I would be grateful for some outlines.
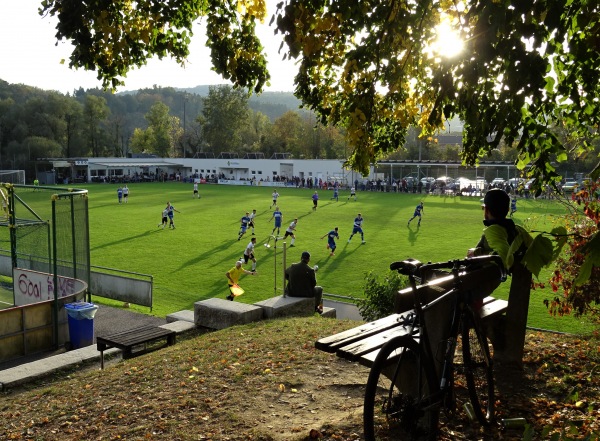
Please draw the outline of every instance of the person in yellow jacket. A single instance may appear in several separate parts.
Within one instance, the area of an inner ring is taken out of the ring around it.
[[[490,254],[496,254],[500,256],[504,264],[505,268],[509,271],[515,263],[521,260],[527,249],[531,244],[533,239],[525,229],[518,225],[516,225],[512,219],[507,219],[510,209],[510,205],[511,201],[509,196],[503,189],[493,189],[487,192],[483,200],[482,210],[484,211],[484,228],[482,236],[476,247],[469,250],[468,257]]]

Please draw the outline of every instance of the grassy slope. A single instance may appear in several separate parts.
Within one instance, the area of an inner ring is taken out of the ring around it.
[[[130,202],[126,205],[117,203],[116,185],[94,184],[88,186],[90,193],[91,264],[150,274],[154,277],[154,314],[162,316],[174,311],[192,308],[195,301],[217,296],[224,297],[227,293],[225,273],[241,255],[251,236],[247,235],[238,242],[239,219],[245,212],[256,208],[258,277],[243,276],[240,283],[247,293],[238,300],[250,304],[274,295],[275,285],[281,290],[282,264],[279,252],[276,273],[273,247],[269,250],[262,246],[272,229],[270,204],[272,188],[204,185],[200,187],[202,199],[192,199],[192,185],[180,183],[130,184]],[[312,212],[311,189],[280,188],[280,207],[284,215],[284,227],[295,217],[299,217],[296,248],[288,249],[287,264],[298,261],[301,250],[312,252],[312,264],[320,265],[318,280],[326,292],[360,297],[365,273],[370,270],[383,275],[392,261],[412,257],[424,261],[434,261],[462,257],[479,239],[482,226],[478,198],[452,198],[386,193],[358,192],[358,202],[348,201],[346,192],[341,192],[340,202],[330,201],[332,191],[319,191],[321,198],[317,212]],[[552,294],[537,291],[533,293],[530,309],[530,326],[582,333],[592,328],[571,318],[556,319],[549,317],[542,301]],[[562,212],[560,205],[544,201],[522,200],[515,219],[531,228],[540,229],[548,228],[554,217]],[[168,200],[181,212],[175,215],[176,231],[157,228],[162,210]],[[347,245],[354,218],[359,211],[363,214],[366,244],[362,246],[357,236]],[[337,255],[331,258],[325,248],[326,240],[319,238],[336,226],[340,228]],[[408,229],[405,222],[412,216],[414,207],[422,198],[425,204],[422,226],[418,229],[415,220]],[[503,288],[505,296],[508,287],[507,283]]]

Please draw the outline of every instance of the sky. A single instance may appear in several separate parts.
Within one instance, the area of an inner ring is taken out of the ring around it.
[[[0,18],[0,79],[12,84],[23,84],[47,90],[56,90],[63,93],[70,93],[81,87],[85,89],[102,87],[101,81],[96,78],[96,72],[69,69],[68,60],[72,50],[72,44],[64,41],[57,43],[55,36],[56,19],[52,17],[42,17],[38,15],[38,9],[42,0],[3,0]],[[204,46],[206,37],[200,24],[194,26],[194,35],[190,48],[190,54],[185,69],[169,58],[150,60],[145,67],[132,69],[125,80],[125,85],[118,88],[118,92],[156,86],[183,88],[189,88],[201,85],[228,84],[226,80],[210,70],[211,66],[209,49]],[[271,91],[293,91],[293,79],[295,75],[295,68],[292,61],[281,61],[282,55],[277,53],[281,40],[281,35],[274,36],[273,31],[268,25],[278,0],[267,0],[268,9],[265,24],[257,28],[257,32],[266,49],[268,65],[271,76],[271,86],[265,89]],[[61,60],[65,60],[65,64],[61,64]]]

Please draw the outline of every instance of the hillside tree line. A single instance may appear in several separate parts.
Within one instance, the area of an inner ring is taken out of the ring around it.
[[[165,157],[192,157],[197,153],[208,153],[217,156],[222,152],[236,153],[242,157],[247,153],[262,153],[267,159],[275,153],[287,152],[296,158],[325,159],[343,158],[345,153],[344,137],[340,130],[322,126],[310,112],[278,104],[270,105],[268,98],[250,99],[245,91],[227,86],[210,86],[205,96],[169,88],[144,89],[136,92],[115,94],[98,89],[76,90],[71,94],[43,90],[25,85],[14,85],[0,80],[0,166],[4,169],[32,169],[32,163],[38,158],[103,157],[125,157],[134,153],[145,153]]]

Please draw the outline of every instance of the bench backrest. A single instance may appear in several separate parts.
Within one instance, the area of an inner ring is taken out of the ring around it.
[[[448,338],[450,331],[454,300],[453,296],[449,296],[425,311],[425,318],[430,346],[437,360],[441,360],[445,346],[444,343]],[[459,274],[462,289],[466,292],[469,298],[482,300],[493,292],[501,282],[502,272],[500,268],[493,263],[487,263]],[[416,287],[418,291],[422,304],[426,304],[440,297],[454,287],[455,282],[453,276],[442,272],[437,272],[429,277],[432,277]],[[395,299],[395,313],[400,313],[414,309],[414,290],[410,287],[399,291]],[[438,374],[441,367],[441,363],[437,366]]]
[[[485,263],[478,267],[470,269],[459,273],[461,288],[468,293],[469,297],[474,300],[480,300],[488,296],[498,287],[502,280],[502,272],[500,268],[493,263]],[[423,304],[428,303],[436,299],[454,287],[454,277],[446,272],[437,271],[425,280],[416,288]],[[414,309],[414,296],[412,288],[408,287],[399,291],[395,297],[394,312],[399,313]]]

